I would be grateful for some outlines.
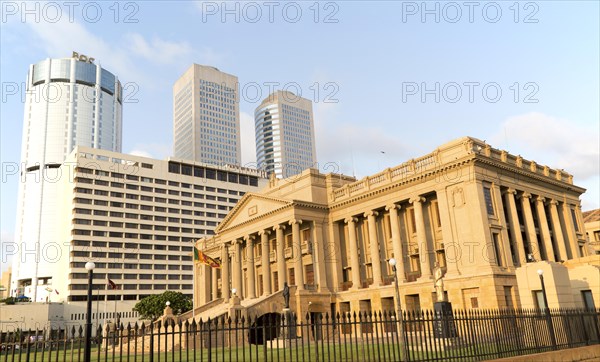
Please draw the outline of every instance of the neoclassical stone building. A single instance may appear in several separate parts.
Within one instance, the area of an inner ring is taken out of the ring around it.
[[[293,288],[292,308],[296,313],[394,310],[393,272],[387,260],[396,258],[403,310],[432,309],[435,296],[432,274],[436,262],[443,268],[447,297],[455,308],[496,308],[521,306],[515,269],[530,263],[555,263],[585,256],[590,253],[583,228],[579,197],[585,190],[573,184],[572,175],[496,149],[477,139],[466,137],[442,145],[432,153],[359,180],[339,174],[322,174],[312,168],[291,179],[271,179],[269,185],[259,193],[247,193],[216,229],[214,237],[199,240],[195,245],[206,254],[223,262],[220,270],[197,263],[195,291],[196,315],[213,317],[226,311],[234,289],[241,302],[238,307],[250,313],[280,312],[280,295],[285,281]]]

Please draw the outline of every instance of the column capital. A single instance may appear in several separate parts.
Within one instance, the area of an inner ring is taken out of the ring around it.
[[[256,239],[256,238],[254,234],[249,234],[251,235],[247,235],[243,237],[243,240],[247,242],[245,243],[252,242]]]
[[[303,221],[299,219],[293,219],[288,222],[290,226],[291,225],[298,224],[298,225],[302,224]]]
[[[275,231],[280,230],[284,230],[285,228],[285,226],[280,224],[277,225],[272,228]]]
[[[416,196],[411,198],[410,197],[409,202],[412,204],[419,202],[419,203],[423,203],[427,200],[424,197],[420,196]]]
[[[546,198],[542,196],[536,196],[535,199],[536,202],[544,204],[546,200]]]
[[[380,214],[377,211],[373,210],[369,211],[364,213],[364,217],[368,217],[367,218],[372,216],[375,217],[376,217]]]
[[[558,206],[559,204],[559,203],[556,199],[550,198],[552,199],[549,199],[548,203],[551,205],[555,205]]]
[[[504,191],[504,194],[509,194],[516,195],[517,193],[517,191],[513,188],[509,188]]]
[[[523,192],[520,196],[520,198],[532,198],[532,197],[531,193],[525,192]]]
[[[261,236],[265,234],[268,235],[270,235],[271,231],[272,230],[266,229],[262,230],[261,229],[258,233],[259,236]]]
[[[239,238],[232,241],[232,245],[241,245],[245,239],[247,237],[242,237],[244,238]]]
[[[347,224],[351,222],[353,223],[357,222],[357,218],[353,217],[347,217],[349,218],[345,218],[344,221]]]
[[[393,209],[397,209],[395,210],[401,209],[401,206],[397,204],[393,203],[391,204],[389,204],[385,206],[385,210],[388,211],[392,210]]]

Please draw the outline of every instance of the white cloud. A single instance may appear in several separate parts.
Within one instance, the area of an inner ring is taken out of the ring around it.
[[[29,27],[40,40],[37,44],[52,58],[59,58],[70,57],[73,50],[97,59],[96,63],[100,64],[110,70],[117,75],[121,77],[127,77],[127,81],[131,81],[142,82],[142,75],[137,67],[136,67],[129,51],[126,47],[121,47],[115,43],[110,43],[88,31],[85,26],[76,21],[70,22],[67,17],[63,17],[55,23],[43,22],[28,22]],[[69,42],[64,40],[69,38]]]
[[[579,125],[569,120],[556,118],[540,113],[533,112],[512,117],[504,121],[497,133],[493,135],[489,143],[498,147],[502,145],[510,153],[522,154],[524,158],[534,160],[540,164],[545,164],[551,167],[564,169],[575,176],[580,181],[593,177],[597,177],[600,172],[600,135],[597,124],[586,126]]]
[[[241,157],[241,161],[240,159],[242,165],[255,164],[256,162],[256,153],[255,132],[254,117],[246,112],[240,112],[240,127]]]
[[[161,160],[163,160],[173,155],[172,148],[170,145],[159,143],[150,143],[146,144],[138,143],[127,153],[136,156],[151,158]]]
[[[149,152],[141,150],[136,149],[131,151],[130,150],[129,154],[135,156],[150,158],[153,158],[151,154]]]
[[[103,37],[98,36],[89,31],[84,24],[76,21],[70,22],[68,17],[63,17],[55,23],[43,22],[28,22],[27,24],[33,32],[35,39],[31,41],[40,47],[50,58],[59,58],[70,57],[73,51],[95,58],[97,63],[108,69],[120,78],[123,83],[131,82],[148,86],[154,86],[159,83],[155,73],[146,66],[140,66],[140,58],[146,65],[149,63],[160,66],[161,70],[166,65],[186,66],[194,61],[203,62],[210,64],[218,62],[222,57],[210,48],[195,49],[188,43],[184,41],[170,41],[154,36],[150,40],[138,33],[128,33],[123,35],[120,41],[105,41]]]
[[[127,48],[133,53],[144,58],[149,61],[158,63],[162,65],[180,62],[182,58],[186,59],[192,54],[193,49],[188,42],[170,42],[154,36],[151,41],[146,40],[140,33],[130,33],[125,36],[125,41],[127,44]]]

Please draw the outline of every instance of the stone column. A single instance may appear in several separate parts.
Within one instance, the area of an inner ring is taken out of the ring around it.
[[[373,276],[373,286],[376,287],[380,286],[382,281],[381,266],[380,254],[379,249],[379,243],[377,238],[376,221],[376,217],[378,216],[378,212],[374,211],[371,211],[364,214],[367,219],[368,223],[368,232],[370,244],[371,257],[371,261]]]
[[[302,222],[302,220],[292,220],[288,223],[292,226],[292,239],[294,248],[293,253],[294,262],[295,268],[295,283],[297,287],[297,290],[304,290],[304,281],[303,270],[302,253],[300,231],[300,225]]]
[[[317,277],[318,291],[321,292],[330,292],[327,279],[327,273],[326,264],[332,262],[332,260],[327,260],[325,256],[325,245],[326,239],[323,233],[323,224],[315,221],[313,224],[312,240],[314,257],[313,260],[313,267]]]
[[[417,239],[419,247],[419,253],[421,265],[421,278],[431,279],[432,275],[430,257],[430,251],[426,236],[426,231],[423,213],[423,209],[422,205],[426,200],[422,197],[418,196],[408,200],[414,205],[414,212],[417,235]]]
[[[211,301],[217,300],[218,296],[218,278],[217,271],[219,270],[211,267],[211,282],[212,296]]]
[[[348,225],[348,242],[350,250],[351,262],[352,284],[352,289],[357,289],[361,286],[360,269],[358,250],[358,247],[356,239],[356,228],[355,224],[357,220],[355,218],[351,217],[344,220]]]
[[[569,240],[570,247],[572,256],[572,258],[576,258],[581,256],[579,250],[578,241],[576,233],[571,214],[571,210],[567,202],[563,202],[561,209],[562,216],[565,223],[566,229],[566,234]]]
[[[263,296],[271,294],[271,278],[270,261],[269,238],[270,231],[266,230],[263,230],[258,233],[261,237],[262,258],[263,282]]]
[[[548,220],[546,216],[545,207],[545,198],[538,195],[535,199],[536,207],[537,211],[538,221],[540,232],[541,237],[544,243],[546,255],[548,261],[555,261],[554,250],[550,233],[548,224]]]
[[[443,239],[447,270],[446,271],[447,275],[460,275],[459,267],[460,253],[460,247],[454,240],[450,208],[448,201],[448,195],[445,189],[438,189],[436,192]]]
[[[237,295],[241,300],[243,295],[242,290],[243,285],[242,278],[242,241],[239,239],[235,240],[234,244],[235,249],[234,254],[234,261],[232,266],[233,282],[233,286],[237,291]]]
[[[506,262],[505,265],[510,268],[514,267],[514,263],[510,245],[508,233],[504,226],[500,231],[499,236],[501,240],[501,245],[499,245],[501,248]],[[492,190],[491,190],[494,194],[495,199],[499,201],[497,204],[498,208],[497,217],[501,225],[506,225],[507,221],[505,215],[505,206],[500,187],[497,185],[493,185]]]
[[[540,247],[539,246],[535,229],[535,225],[533,219],[530,202],[531,194],[524,191],[521,195],[522,211],[525,223],[525,228],[526,234],[530,248],[533,258],[537,261],[541,261]]]
[[[282,225],[278,225],[273,228],[276,232],[276,246],[278,278],[278,290],[283,290],[284,284],[287,280],[287,273],[286,262],[284,252],[284,228]]]
[[[248,289],[246,292],[246,298],[252,299],[256,297],[255,273],[254,252],[254,236],[248,236],[244,238],[246,242],[246,265],[248,280]]]
[[[522,235],[521,232],[521,228],[518,216],[515,199],[516,190],[512,189],[508,189],[505,193],[505,199],[508,206],[508,221],[510,225],[510,230],[511,238],[514,242],[515,252],[517,260],[518,266],[524,265],[527,259],[526,258]]]
[[[400,207],[400,205],[395,204],[391,204],[385,207],[387,211],[389,211],[390,226],[391,228],[392,242],[394,257],[397,263],[398,278],[399,282],[406,282],[405,274],[404,259],[404,255],[401,241],[400,228],[398,217],[398,210]]]
[[[565,241],[558,212],[558,202],[552,199],[550,202],[550,212],[551,216],[552,228],[554,236],[558,249],[558,256],[559,260],[567,261],[568,255],[566,251],[566,245]]]
[[[221,252],[222,268],[222,272],[221,276],[222,280],[221,286],[222,290],[222,296],[225,302],[228,302],[230,297],[231,284],[230,283],[230,265],[228,248],[228,244],[224,243],[222,247]]]

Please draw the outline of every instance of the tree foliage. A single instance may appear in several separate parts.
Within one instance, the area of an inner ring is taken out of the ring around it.
[[[179,292],[171,291],[165,291],[164,293],[156,295],[152,295],[142,299],[134,306],[133,310],[139,313],[141,319],[149,319],[153,320],[163,315],[164,310],[166,306],[166,302],[168,301],[175,315],[189,311],[193,307],[191,298],[190,298]]]

